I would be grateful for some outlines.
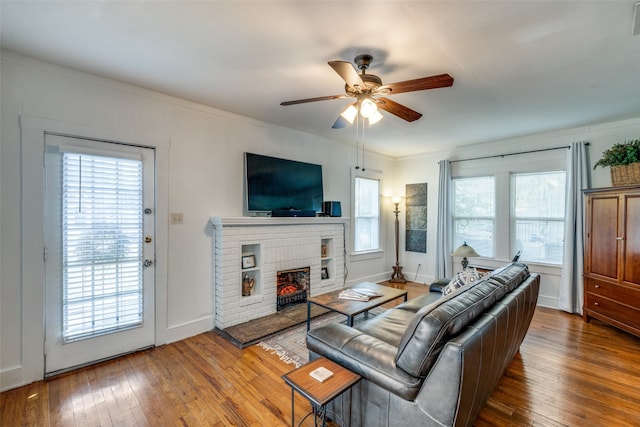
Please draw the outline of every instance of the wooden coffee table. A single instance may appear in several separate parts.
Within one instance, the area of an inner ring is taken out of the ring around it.
[[[367,301],[358,301],[338,298],[339,294],[346,288],[307,298],[307,332],[310,328],[311,316],[311,304],[317,305],[347,316],[347,326],[353,326],[353,318],[360,313],[366,313],[370,310],[398,298],[403,297],[406,302],[408,291],[384,286],[369,282],[363,282],[351,288],[365,288],[375,290],[383,295],[375,297]]]

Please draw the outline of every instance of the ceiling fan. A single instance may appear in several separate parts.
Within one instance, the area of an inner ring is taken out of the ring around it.
[[[348,123],[352,124],[358,112],[363,117],[368,119],[369,124],[374,124],[383,117],[377,109],[381,109],[409,122],[417,120],[423,115],[386,97],[386,96],[400,93],[417,91],[452,86],[454,79],[448,74],[437,75],[383,85],[382,80],[378,76],[365,73],[374,58],[370,55],[362,54],[355,57],[354,62],[361,71],[361,75],[349,62],[337,60],[327,62],[333,69],[345,82],[345,94],[317,97],[283,102],[279,105],[285,106],[319,101],[348,98],[355,98],[355,102],[347,107],[340,115],[332,127],[337,128],[342,128]]]

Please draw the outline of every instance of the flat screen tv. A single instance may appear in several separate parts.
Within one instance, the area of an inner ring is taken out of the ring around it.
[[[245,171],[246,205],[248,213],[268,212],[286,210],[293,210],[321,212],[323,199],[322,165],[320,165],[250,153],[246,152],[245,157]]]

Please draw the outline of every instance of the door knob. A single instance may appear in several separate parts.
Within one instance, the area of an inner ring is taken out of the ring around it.
[[[145,267],[149,267],[153,265],[153,261],[149,259],[145,259],[143,263],[144,268]]]

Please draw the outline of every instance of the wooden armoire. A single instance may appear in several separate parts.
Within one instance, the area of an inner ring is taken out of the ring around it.
[[[587,322],[593,317],[640,337],[640,185],[585,190],[585,217],[584,297],[583,318]]]

